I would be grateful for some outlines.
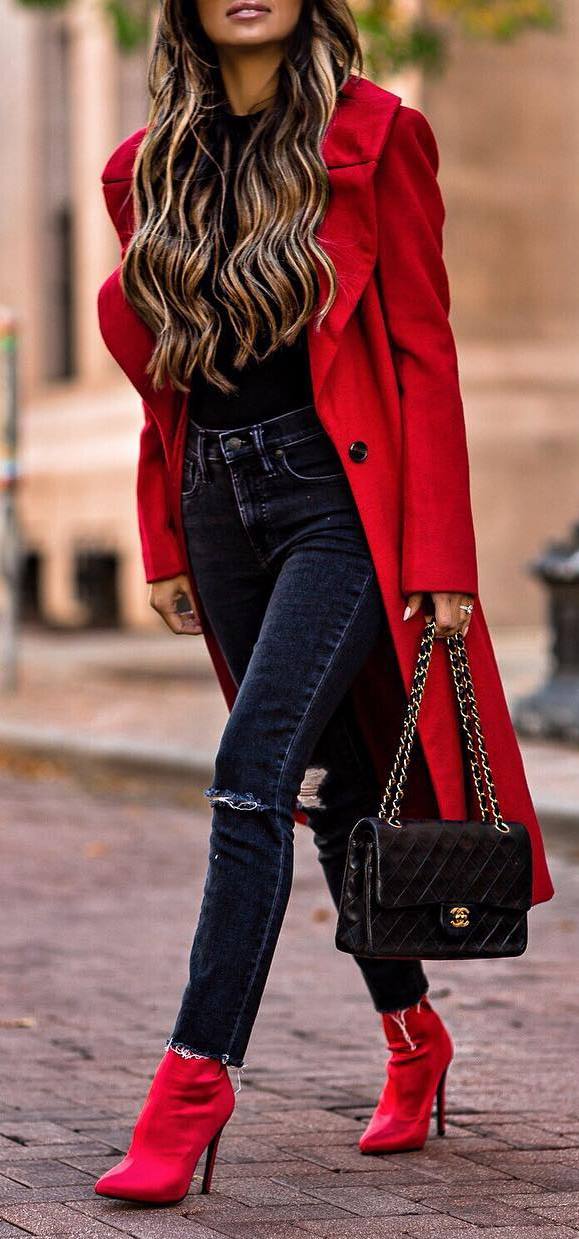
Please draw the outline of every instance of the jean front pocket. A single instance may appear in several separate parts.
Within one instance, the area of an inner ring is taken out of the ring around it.
[[[184,502],[190,499],[196,492],[198,488],[201,474],[199,456],[194,452],[187,450],[184,455],[182,479],[181,497]]]
[[[323,429],[274,451],[274,456],[281,466],[282,471],[301,481],[308,482],[324,482],[343,479],[345,475],[339,455],[327,433]]]

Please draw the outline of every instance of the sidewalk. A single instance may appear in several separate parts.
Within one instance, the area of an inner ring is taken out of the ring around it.
[[[16,694],[0,697],[0,763],[11,769],[45,772],[72,772],[93,786],[142,787],[182,802],[198,803],[201,789],[211,783],[213,760],[228,713],[202,638],[178,637],[160,630],[159,634],[109,633],[52,633],[27,629],[21,641],[21,685]],[[579,752],[571,747],[542,742],[523,742],[522,752],[538,815],[575,821],[579,815]],[[547,664],[546,636],[539,630],[508,630],[492,634],[509,701],[532,690],[545,677]]]
[[[95,1197],[94,1178],[121,1158],[177,1010],[205,871],[209,814],[133,797],[96,796],[72,781],[27,779],[0,772],[0,824],[4,886],[0,909],[2,1008],[0,1016],[0,1239],[124,1239],[480,1239],[579,1239],[579,927],[577,915],[578,854],[569,831],[546,835],[558,899],[532,910],[530,948],[521,959],[427,964],[431,999],[451,1029],[457,1051],[448,1079],[447,1139],[430,1138],[422,1152],[363,1158],[356,1145],[383,1084],[385,1049],[380,1026],[354,962],[333,948],[335,915],[307,827],[296,831],[296,867],[290,903],[249,1050],[234,1115],[223,1134],[211,1196],[199,1196],[201,1166],[184,1201],[172,1208],[147,1208]]]

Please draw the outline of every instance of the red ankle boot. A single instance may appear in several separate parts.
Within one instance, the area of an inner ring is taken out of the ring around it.
[[[209,1193],[220,1135],[234,1108],[234,1094],[226,1067],[216,1058],[185,1058],[168,1047],[155,1073],[147,1097],[137,1120],[128,1152],[124,1158],[98,1179],[94,1189],[98,1194],[125,1200],[171,1204],[183,1199],[189,1188],[198,1160],[206,1148],[207,1155],[201,1192]]]
[[[382,1014],[384,1030],[391,1055],[387,1068],[387,1080],[372,1118],[359,1142],[362,1153],[382,1153],[421,1149],[426,1142],[435,1094],[437,1099],[437,1128],[439,1136],[445,1133],[445,1085],[447,1070],[453,1056],[453,1042],[442,1021],[430,1005],[427,998],[423,998],[415,1005],[402,1011]]]

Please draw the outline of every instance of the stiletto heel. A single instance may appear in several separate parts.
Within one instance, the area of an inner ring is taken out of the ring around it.
[[[446,1128],[446,1106],[445,1102],[446,1084],[446,1080],[448,1067],[443,1072],[438,1085],[436,1097],[437,1109],[436,1108],[437,1135],[441,1137],[445,1136]]]
[[[223,1126],[216,1134],[210,1142],[208,1146],[201,1190],[201,1194],[209,1194],[211,1190],[211,1186],[218,1148],[219,1142],[223,1130]]]

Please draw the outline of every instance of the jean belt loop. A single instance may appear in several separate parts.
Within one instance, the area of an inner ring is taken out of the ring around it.
[[[197,433],[197,441],[198,465],[200,481],[205,482],[207,481],[207,473],[205,453],[206,435],[201,428]]]
[[[266,473],[271,473],[275,472],[274,468],[263,440],[263,427],[261,422],[249,428],[250,435],[255,446],[262,465]]]

